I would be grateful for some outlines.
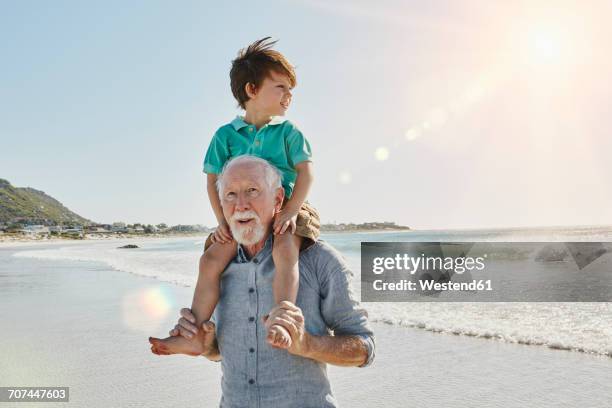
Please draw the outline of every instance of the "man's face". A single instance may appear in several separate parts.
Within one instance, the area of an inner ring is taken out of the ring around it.
[[[262,166],[256,163],[245,163],[236,165],[227,170],[222,179],[223,186],[222,190],[221,201],[224,215],[237,242],[244,245],[253,245],[265,239],[269,233],[274,215],[280,208],[284,194],[282,188],[272,191],[265,181],[265,175]]]
[[[291,103],[292,94],[291,92],[292,88],[289,79],[286,75],[278,73],[274,71],[270,71],[269,76],[264,79],[261,85],[250,98],[249,102],[253,104],[256,109],[265,113],[271,116],[283,116]],[[249,83],[247,87],[251,85]]]

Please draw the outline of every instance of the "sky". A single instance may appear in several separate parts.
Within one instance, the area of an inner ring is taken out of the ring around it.
[[[240,114],[229,88],[229,67],[238,50],[267,35],[279,40],[276,46],[296,67],[298,82],[287,115],[312,143],[315,181],[308,200],[319,209],[323,222],[391,221],[421,229],[440,229],[612,224],[612,121],[610,114],[612,55],[611,3],[602,1],[435,1],[314,1],[245,2],[167,1],[0,1],[0,177],[19,187],[29,186],[48,193],[82,216],[101,223],[124,222],[216,225],[206,194],[202,160],[214,131]]]

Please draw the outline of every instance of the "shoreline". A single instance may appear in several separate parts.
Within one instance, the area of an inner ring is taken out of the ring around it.
[[[78,239],[56,236],[34,237],[21,235],[5,234],[0,234],[0,247],[11,247],[13,243],[15,247],[25,244],[43,244],[64,243],[91,242],[117,240],[144,239],[161,239],[184,238],[195,238],[199,237],[206,238],[210,232],[195,233],[159,234],[143,234],[139,235],[135,234],[101,234],[99,235],[87,234],[82,238]],[[339,234],[362,233],[395,233],[416,231],[411,229],[382,229],[378,230],[362,229],[354,230],[325,230],[320,232],[323,234]]]
[[[422,311],[427,318],[414,320],[414,316],[390,318],[380,311],[382,304],[372,304],[370,312],[372,322],[391,327],[401,327],[438,334],[449,334],[458,337],[471,337],[477,339],[521,345],[538,346],[551,350],[569,351],[587,355],[601,356],[608,359],[612,357],[612,348],[607,348],[600,352],[598,348],[591,348],[562,341],[540,340],[529,335],[525,336],[515,336],[506,332],[498,332],[488,329],[484,332],[460,324],[454,326],[443,320],[443,314],[436,319],[441,319],[434,324],[430,322],[432,313],[426,310]],[[38,241],[33,244],[29,242],[25,242],[0,245],[0,249],[17,252],[30,249],[37,250],[42,248],[43,244],[47,244],[51,250],[59,245],[73,245],[71,250],[67,247],[62,249],[72,251],[70,257],[35,257],[29,258],[37,261],[67,262],[84,261],[99,265],[102,268],[109,268],[114,271],[131,274],[136,276],[154,279],[157,284],[164,283],[169,283],[178,287],[185,287],[193,289],[193,282],[185,282],[185,276],[174,276],[170,279],[159,276],[159,270],[150,275],[149,270],[160,265],[155,262],[146,266],[147,274],[118,261],[108,262],[112,257],[105,255],[105,251],[118,249],[111,244],[121,241],[110,238],[106,240],[54,240]],[[170,242],[183,240],[190,237],[203,238],[197,235],[186,236],[185,234],[171,237],[130,237],[134,238],[143,238],[141,248],[148,243]],[[104,246],[96,246],[95,256],[87,255],[82,257],[79,252],[84,246],[99,244]],[[506,308],[503,302],[495,302],[491,304],[500,306],[503,312]],[[412,309],[422,307],[422,303],[416,303]],[[129,243],[130,239],[124,239],[122,243]],[[139,252],[126,252],[126,254],[136,254]],[[190,268],[186,265],[185,270]]]
[[[89,243],[105,241],[141,239],[150,240],[181,238],[196,238],[201,237],[205,239],[208,233],[186,233],[184,234],[165,234],[129,235],[102,235],[98,236],[94,235],[85,236],[84,238],[78,239],[59,237],[45,237],[45,238],[21,236],[13,236],[7,237],[6,234],[0,236],[0,248],[19,247],[32,244],[37,245],[63,243],[67,244],[76,243]]]

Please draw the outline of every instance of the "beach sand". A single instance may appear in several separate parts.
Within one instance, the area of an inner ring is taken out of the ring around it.
[[[174,356],[162,357],[151,354],[147,340],[148,335],[164,336],[177,320],[178,310],[191,302],[191,289],[128,273],[115,271],[102,264],[58,260],[54,262],[11,256],[21,248],[0,248],[0,386],[70,386],[70,403],[14,403],[18,407],[34,406],[121,407],[217,406],[220,396],[220,366],[201,357]],[[435,333],[383,324],[373,324],[377,340],[377,356],[373,366],[366,368],[329,367],[329,375],[336,398],[343,407],[405,407],[410,406],[453,407],[609,407],[612,399],[612,358],[538,347],[503,343],[498,341]],[[156,300],[155,295],[170,300],[164,309],[147,303]],[[152,313],[156,318],[149,321],[142,317]]]

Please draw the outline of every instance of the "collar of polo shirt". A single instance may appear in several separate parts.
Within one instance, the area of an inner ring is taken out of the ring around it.
[[[250,126],[250,124],[244,121],[244,117],[239,115],[231,122],[231,123],[235,130],[237,131],[244,127]],[[281,116],[272,116],[270,122],[266,125],[271,125],[269,126],[281,124],[287,120],[285,117]]]

